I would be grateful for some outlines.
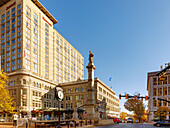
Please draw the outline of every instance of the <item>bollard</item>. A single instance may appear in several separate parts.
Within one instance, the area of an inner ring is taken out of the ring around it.
[[[75,125],[75,128],[76,128],[76,121],[74,121]]]
[[[82,119],[80,122],[82,128]]]
[[[55,124],[55,128],[56,128],[56,122],[53,124]]]
[[[89,124],[90,122],[90,126],[92,122],[91,123],[91,118]]]
[[[66,124],[67,122],[67,128],[69,128],[69,122],[67,120]]]
[[[26,121],[26,128],[28,128],[28,123]]]

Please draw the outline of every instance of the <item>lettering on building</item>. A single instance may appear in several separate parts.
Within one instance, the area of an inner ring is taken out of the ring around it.
[[[6,10],[7,10],[16,4],[16,2],[14,2],[14,3],[10,5],[7,7],[6,6]]]
[[[52,25],[43,17],[42,19],[45,21],[52,27]]]

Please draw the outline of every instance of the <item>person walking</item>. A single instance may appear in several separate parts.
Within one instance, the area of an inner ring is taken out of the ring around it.
[[[15,114],[13,116],[13,128],[17,128],[17,124],[18,116],[19,115]]]

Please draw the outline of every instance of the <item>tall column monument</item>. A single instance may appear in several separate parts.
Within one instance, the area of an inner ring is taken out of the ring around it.
[[[91,50],[89,56],[89,61],[88,66],[85,67],[88,69],[88,94],[87,92],[88,96],[87,100],[85,106],[85,107],[87,114],[87,119],[94,119],[94,112],[95,114],[94,107],[95,102],[94,91],[94,70],[96,69],[93,63],[93,56],[94,56],[91,52]]]

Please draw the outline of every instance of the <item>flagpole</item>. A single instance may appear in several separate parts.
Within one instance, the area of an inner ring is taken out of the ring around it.
[[[111,81],[111,87],[110,87],[112,90],[112,76],[111,78],[110,76],[109,81]]]

